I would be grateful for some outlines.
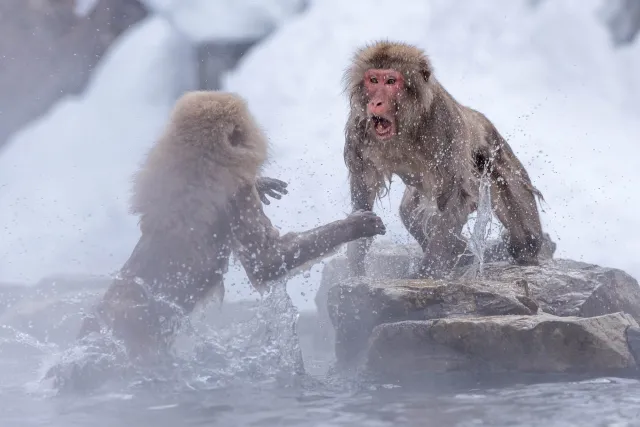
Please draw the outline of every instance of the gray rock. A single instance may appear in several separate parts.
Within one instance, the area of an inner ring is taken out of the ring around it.
[[[580,373],[611,372],[637,369],[637,362],[628,345],[626,329],[639,327],[637,323],[631,316],[621,313],[615,313],[602,316],[588,318],[551,316],[546,314],[531,316],[499,316],[468,318],[451,318],[428,321],[407,321],[383,324],[376,327],[372,333],[364,359],[364,371],[380,379],[391,380],[414,379],[424,374],[434,374],[461,371],[467,372],[498,373],[512,372],[527,373]]]
[[[336,357],[339,363],[348,363],[363,350],[373,329],[380,324],[408,320],[426,320],[457,316],[528,315],[536,313],[537,309],[534,303],[523,298],[511,290],[489,282],[472,285],[425,280],[383,279],[376,280],[360,278],[354,278],[330,289],[328,297],[328,315],[335,329],[335,345]],[[492,287],[500,291],[493,291]]]
[[[406,277],[412,273],[422,258],[422,251],[419,245],[415,243],[400,245],[387,241],[376,240],[373,244],[365,260],[366,276],[378,279],[394,279]],[[333,259],[327,263],[323,270],[320,285],[315,297],[315,303],[322,332],[321,338],[326,344],[331,344],[334,339],[334,334],[327,308],[327,300],[330,289],[349,278],[349,273],[346,256],[341,256]],[[484,261],[488,263],[512,260],[503,241],[496,239],[488,242],[485,251]],[[540,256],[542,260],[552,259],[557,246],[546,233]],[[457,276],[461,276],[474,261],[474,256],[467,254],[459,259]]]
[[[407,277],[412,272],[422,258],[422,250],[416,242],[401,245],[379,240],[372,244],[365,261],[366,277],[387,278],[400,278]],[[326,297],[329,288],[349,277],[347,261],[345,255],[333,259],[327,263],[323,271],[321,284],[315,299],[316,307],[320,312],[326,305]],[[505,243],[499,239],[487,241],[487,245],[484,255],[484,262],[489,263],[509,261],[513,258],[508,254]],[[549,235],[545,233],[540,255],[540,260],[547,260],[552,259],[556,249],[556,243],[552,241]],[[457,268],[462,269],[474,263],[474,257],[468,252],[460,258]]]
[[[196,48],[197,62],[197,78],[199,90],[220,90],[223,86],[223,78],[227,72],[234,69],[243,56],[255,45],[261,40],[259,39],[249,39],[247,40],[231,40],[209,41],[198,44]]]
[[[610,33],[611,39],[616,46],[621,46],[631,44],[635,41],[640,30],[640,1],[636,0],[609,0],[603,4],[603,17]]]
[[[570,260],[557,259],[543,263],[539,266],[519,266],[500,264],[489,264],[485,266],[483,279],[474,281],[479,284],[486,280],[500,284],[501,289],[509,289],[521,295],[526,294],[536,302],[544,312],[560,316],[568,316],[591,317],[620,311],[631,315],[640,322],[640,287],[635,279],[623,271]]]
[[[74,10],[76,1],[70,0],[43,0],[39,1],[3,0],[0,4],[0,58],[2,69],[0,82],[0,148],[11,135],[31,121],[45,113],[58,100],[67,95],[83,92],[93,70],[112,43],[126,30],[147,16],[147,11],[138,0],[100,0],[87,16],[79,16]]]
[[[422,252],[420,246],[416,243],[405,245],[399,245],[384,241],[376,241],[372,246],[365,261],[367,276],[379,278],[397,278],[407,276],[412,270],[416,262],[420,260]],[[332,345],[334,338],[334,333],[327,308],[328,294],[331,288],[349,278],[349,273],[346,256],[339,256],[329,261],[323,269],[320,286],[314,299],[318,316],[319,325],[321,329],[320,338],[325,345]]]
[[[83,316],[104,292],[112,280],[108,277],[84,276],[53,276],[43,279],[34,285],[23,286],[20,293],[15,295],[13,302],[0,316],[0,325],[7,326],[19,332],[26,333],[37,340],[44,343],[68,344],[74,340],[79,329]]]
[[[345,279],[328,291],[327,313],[335,331],[335,352],[338,366],[349,368],[358,365],[360,359],[367,350],[367,344],[377,326],[408,321],[435,321],[433,325],[455,321],[485,324],[483,318],[492,317],[486,328],[494,328],[501,324],[498,316],[533,316],[531,322],[541,322],[553,314],[556,323],[568,318],[567,322],[573,325],[577,318],[593,318],[620,313],[636,322],[640,321],[640,288],[636,280],[622,271],[569,260],[548,260],[537,266],[517,266],[504,262],[486,264],[482,278],[466,274],[462,268],[450,279],[436,281],[378,278]],[[420,347],[420,352],[439,352],[437,346],[428,351],[423,348],[434,343],[428,344],[414,344],[397,349],[402,352],[413,353]],[[531,359],[545,358],[544,354],[534,351],[532,344],[527,353]],[[633,349],[640,352],[640,329],[633,337]],[[534,367],[542,361],[527,360],[521,365]],[[596,345],[591,338],[585,338],[585,345]],[[491,345],[501,348],[497,335]],[[408,358],[419,358],[425,355],[407,354]],[[546,326],[534,330],[547,333]],[[469,366],[470,362],[464,358],[459,362]],[[493,359],[484,359],[487,364],[493,363]],[[566,331],[573,331],[572,326],[566,326]],[[445,364],[451,364],[453,359],[447,359]],[[509,351],[510,347],[505,343],[503,347]],[[548,339],[536,336],[537,340]],[[549,355],[553,359],[561,356]],[[505,320],[511,329],[510,321]]]

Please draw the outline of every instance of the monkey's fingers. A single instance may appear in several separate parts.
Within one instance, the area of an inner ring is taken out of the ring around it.
[[[269,189],[265,191],[265,194],[268,195],[273,198],[278,199],[278,200],[282,198],[282,195],[278,193],[274,190],[273,189]]]
[[[288,194],[288,190],[286,190],[288,183],[278,179],[266,177],[258,178],[265,191],[270,190],[276,191],[283,194]]]
[[[266,205],[270,205],[270,201],[269,200],[263,192],[260,191],[258,192],[261,202]]]

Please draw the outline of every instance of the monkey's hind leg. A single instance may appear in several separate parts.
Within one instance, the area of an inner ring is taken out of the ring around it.
[[[436,208],[433,215],[429,216],[423,225],[427,240],[424,250],[423,258],[415,273],[409,277],[413,278],[431,278],[436,279],[445,277],[455,266],[458,259],[465,251],[467,246],[466,242],[462,237],[462,230],[473,208],[467,201],[462,199],[457,201],[451,200],[443,212]]]
[[[538,257],[543,241],[543,234],[534,194],[526,188],[517,184],[517,188],[513,188],[514,184],[508,184],[495,190],[494,203],[494,211],[505,229],[502,237],[510,254],[518,265],[539,265]]]
[[[435,204],[430,204],[425,195],[413,186],[406,186],[400,205],[399,214],[402,222],[405,228],[418,243],[424,252],[427,248],[428,238],[426,228],[430,216],[434,215],[436,208]]]

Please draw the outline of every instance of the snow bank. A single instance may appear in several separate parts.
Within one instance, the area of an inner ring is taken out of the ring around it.
[[[258,39],[271,32],[291,16],[300,12],[306,4],[306,0],[155,0],[142,0],[147,6],[154,11],[170,18],[177,29],[193,41],[205,41],[217,39],[232,40]]]
[[[355,48],[374,39],[387,38],[407,41],[425,48],[435,65],[437,77],[459,101],[485,112],[507,138],[546,197],[543,225],[559,243],[557,255],[622,268],[640,277],[640,263],[636,255],[640,250],[637,211],[640,206],[640,193],[631,187],[640,181],[638,165],[640,126],[637,120],[640,104],[640,44],[615,52],[598,17],[598,1],[548,2],[533,10],[527,1],[500,0],[485,2],[397,0],[391,8],[384,0],[326,0],[314,3],[311,10],[300,19],[285,26],[246,59],[240,69],[227,79],[227,87],[247,97],[253,111],[271,138],[273,155],[267,173],[290,181],[290,195],[266,209],[283,231],[312,227],[344,216],[349,210],[346,170],[342,157],[343,133],[347,102],[341,91],[341,74]],[[410,237],[402,227],[396,211],[404,186],[399,182],[392,186],[391,195],[377,207],[389,229],[387,238],[407,242]],[[306,305],[318,282],[320,267],[315,267],[310,278],[297,278],[288,288],[297,303]]]
[[[138,236],[137,219],[128,214],[130,178],[142,156],[159,132],[175,99],[190,82],[184,66],[191,51],[188,44],[176,36],[167,23],[159,19],[150,19],[138,26],[111,48],[82,98],[67,98],[57,104],[47,115],[13,137],[0,157],[0,267],[0,278],[4,281],[35,281],[50,273],[107,273],[120,267],[132,249]]]
[[[495,0],[491,2],[398,0],[391,5],[383,0],[325,0],[313,2],[309,11],[296,20],[284,25],[248,57],[236,73],[228,77],[227,88],[243,94],[272,141],[272,161],[266,172],[290,181],[290,194],[265,209],[283,232],[308,228],[345,216],[349,211],[347,180],[342,154],[346,100],[341,91],[341,75],[355,47],[380,37],[403,40],[423,46],[432,57],[438,78],[457,99],[485,112],[508,139],[547,198],[544,226],[558,242],[558,255],[623,268],[640,278],[640,266],[634,254],[640,251],[637,232],[640,192],[631,190],[640,177],[637,169],[640,101],[640,44],[615,52],[596,13],[599,0],[548,2],[533,10],[527,0]],[[142,155],[159,131],[175,96],[174,90],[184,79],[184,45],[163,22],[153,18],[139,26],[114,47],[84,99],[68,99],[37,124],[21,133],[0,158],[0,231],[0,280],[34,280],[53,272],[106,273],[119,268],[129,254],[139,234],[135,218],[126,214],[129,178]],[[388,239],[409,241],[396,213],[403,186],[398,182],[378,209],[388,226]],[[298,307],[311,307],[321,266],[316,266],[309,277],[298,276],[288,289]],[[248,296],[248,288],[243,272],[235,265],[225,280],[229,299]],[[197,23],[191,14],[182,25],[196,32],[216,26]]]

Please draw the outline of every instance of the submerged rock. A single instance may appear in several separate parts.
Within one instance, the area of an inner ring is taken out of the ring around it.
[[[419,375],[459,371],[474,372],[575,373],[635,369],[637,362],[628,345],[626,329],[639,326],[631,316],[621,313],[616,313],[591,318],[561,317],[544,314],[533,316],[499,316],[464,318],[451,318],[427,321],[406,321],[379,325],[373,330],[364,359],[364,367],[377,377],[387,379],[411,378]]]
[[[20,289],[20,293],[15,294],[10,304],[0,315],[0,325],[11,328],[19,332],[26,333],[42,343],[67,344],[75,339],[84,314],[106,289],[111,281],[110,277],[92,276],[61,276],[46,277],[34,285],[24,286]]]

